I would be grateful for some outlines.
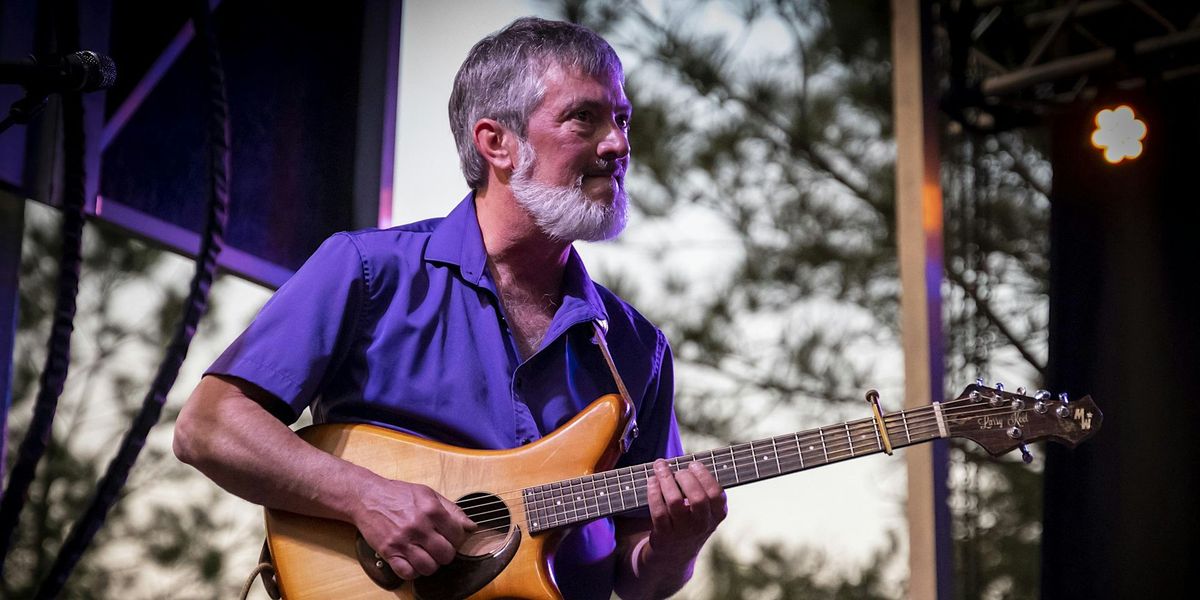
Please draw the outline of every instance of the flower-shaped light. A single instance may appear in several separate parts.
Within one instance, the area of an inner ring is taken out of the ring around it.
[[[1141,141],[1146,135],[1147,128],[1144,122],[1135,118],[1133,111],[1128,105],[1121,105],[1114,109],[1103,109],[1096,114],[1095,121],[1097,128],[1091,136],[1091,143],[1097,148],[1103,150],[1105,160],[1115,165],[1125,159],[1133,159],[1139,157],[1143,148]]]

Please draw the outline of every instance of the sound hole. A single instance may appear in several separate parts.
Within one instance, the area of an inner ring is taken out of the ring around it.
[[[476,492],[457,499],[456,503],[476,524],[477,528],[457,551],[461,554],[468,556],[484,556],[492,554],[502,548],[512,529],[511,513],[502,499],[495,495]]]

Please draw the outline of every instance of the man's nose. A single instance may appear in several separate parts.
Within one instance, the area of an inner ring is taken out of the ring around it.
[[[597,152],[600,158],[608,160],[613,160],[623,158],[629,155],[630,151],[628,136],[627,132],[622,128],[613,122],[609,124],[608,131],[598,147]]]

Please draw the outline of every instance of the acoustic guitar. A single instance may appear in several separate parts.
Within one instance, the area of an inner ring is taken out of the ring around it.
[[[455,560],[432,575],[409,582],[400,581],[350,524],[275,510],[266,510],[268,541],[280,590],[287,600],[395,598],[422,600],[559,599],[548,559],[569,526],[647,506],[644,484],[652,469],[650,464],[615,469],[632,407],[616,394],[600,397],[560,429],[529,445],[501,451],[463,449],[364,424],[326,424],[303,428],[298,434],[316,447],[389,478],[424,484],[455,501],[478,526]],[[995,457],[1019,447],[1029,460],[1024,444],[1047,439],[1073,447],[1099,429],[1103,417],[1089,396],[1075,401],[1041,392],[1031,397],[975,383],[953,400],[882,415],[875,401],[871,417],[673,458],[669,463],[674,470],[698,460],[727,488],[944,438],[970,438]]]

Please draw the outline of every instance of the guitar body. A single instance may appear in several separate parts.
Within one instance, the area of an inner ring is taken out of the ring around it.
[[[370,555],[360,561],[357,531],[350,524],[269,509],[265,512],[268,540],[282,594],[287,600],[400,598],[416,600],[470,599],[561,599],[548,562],[565,530],[558,528],[530,536],[519,491],[545,482],[581,476],[611,468],[619,457],[621,439],[631,408],[618,395],[609,395],[599,398],[567,424],[538,441],[516,449],[497,451],[463,449],[374,426],[358,424],[316,425],[301,430],[298,435],[316,447],[387,478],[424,484],[455,502],[471,494],[503,495],[511,526],[487,539],[471,540],[464,546],[476,549],[433,575],[389,590],[374,581],[363,565],[373,562]]]

